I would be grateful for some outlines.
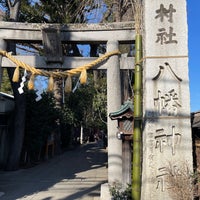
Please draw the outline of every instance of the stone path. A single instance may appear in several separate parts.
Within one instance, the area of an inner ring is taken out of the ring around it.
[[[101,184],[107,182],[107,153],[105,149],[100,149],[96,143],[89,143],[75,149],[76,150],[68,151],[45,162],[32,168],[26,169],[22,169],[17,171],[11,172],[0,172],[0,191],[2,191],[2,197],[0,194],[0,200],[100,200],[100,188]]]

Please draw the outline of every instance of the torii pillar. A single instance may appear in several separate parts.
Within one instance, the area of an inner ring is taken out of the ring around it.
[[[2,57],[4,57],[0,55],[0,87],[1,89],[2,79],[3,74],[1,73],[3,73],[2,66]],[[4,39],[0,39],[0,49],[2,50],[6,50],[7,46],[7,45]]]
[[[118,130],[117,125],[118,127],[117,120],[111,120],[109,116],[109,112],[110,113],[117,110],[121,107],[121,91],[120,70],[120,66],[119,57],[120,56],[116,55],[111,57],[110,57],[107,64],[108,64],[107,73],[107,115],[108,113],[107,121],[108,127],[107,125],[108,137],[108,183],[104,184],[101,185],[101,200],[107,200],[111,199],[110,193],[109,190],[109,186],[115,184],[113,183],[117,183],[121,184],[122,182],[122,141],[117,139],[116,134]],[[108,41],[107,44],[107,52],[111,52],[116,50],[119,48],[118,45],[118,41],[114,40],[112,41]]]
[[[188,66],[188,36],[187,23],[186,0],[143,0],[144,8],[144,55],[145,59],[144,68],[144,115],[143,148],[142,177],[142,185],[141,200],[155,200],[166,199],[168,200],[173,199],[173,191],[170,187],[170,182],[168,178],[170,168],[172,174],[177,174],[187,166],[191,173],[193,161],[192,156],[192,146],[190,116],[190,98],[189,89]]]
[[[112,120],[108,117],[108,171],[108,183],[112,184],[113,182],[117,182],[122,183],[122,143],[121,141],[117,139],[116,134],[118,130],[117,127],[117,122]],[[120,71],[120,66],[119,57],[117,54],[116,56],[112,56],[108,61],[107,78],[107,111],[108,115],[112,112],[119,109],[121,106],[121,92]],[[111,52],[118,49],[118,41],[108,41],[107,44],[107,52]]]

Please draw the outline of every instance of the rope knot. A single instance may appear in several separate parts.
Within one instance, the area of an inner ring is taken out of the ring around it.
[[[0,51],[0,53],[2,56],[6,56],[8,54],[7,51],[2,51],[4,50]]]

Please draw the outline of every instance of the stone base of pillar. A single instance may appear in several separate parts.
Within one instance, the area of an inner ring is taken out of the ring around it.
[[[102,184],[101,187],[101,193],[100,200],[111,200],[112,199],[109,191],[109,187],[108,183],[104,183],[106,184]]]

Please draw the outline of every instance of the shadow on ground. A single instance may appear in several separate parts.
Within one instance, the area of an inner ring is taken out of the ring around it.
[[[52,199],[67,200],[83,199],[85,196],[90,197],[96,197],[100,196],[100,185],[107,182],[107,174],[106,170],[107,158],[107,154],[106,150],[101,148],[95,143],[88,143],[73,150],[65,152],[61,155],[55,157],[39,165],[32,168],[26,169],[22,169],[17,171],[11,172],[0,172],[0,191],[6,193],[0,197],[1,200],[31,199],[38,200],[48,200]]]

